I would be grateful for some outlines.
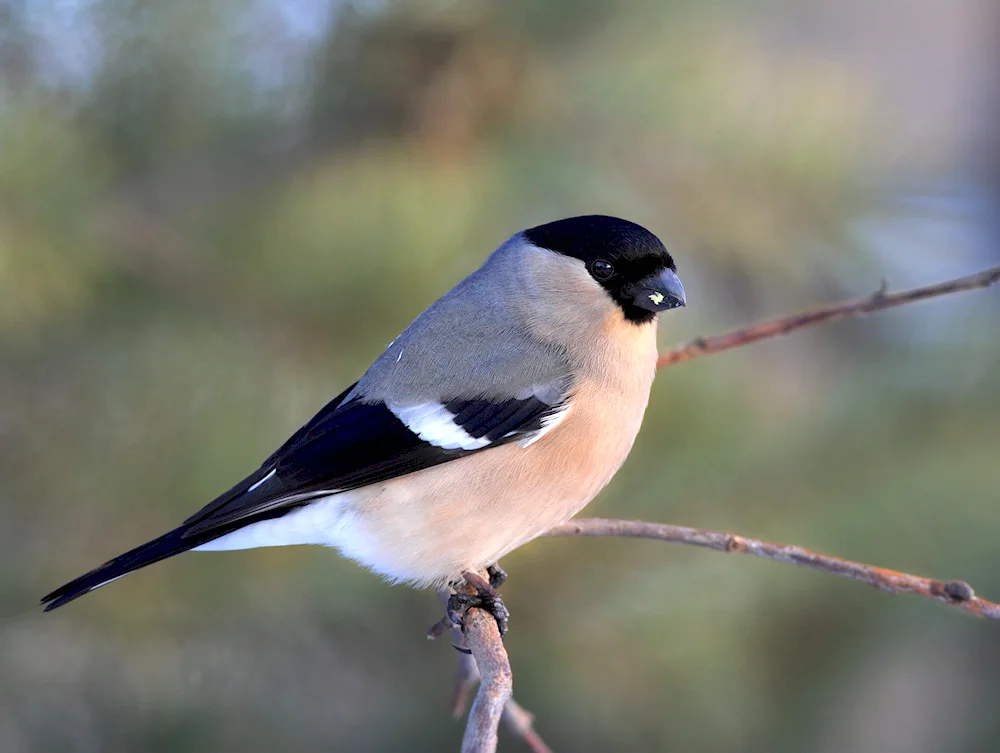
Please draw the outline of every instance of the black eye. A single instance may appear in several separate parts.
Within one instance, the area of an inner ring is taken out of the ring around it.
[[[612,264],[602,259],[598,259],[593,262],[591,266],[592,275],[598,280],[603,281],[608,279],[614,275],[614,268]]]

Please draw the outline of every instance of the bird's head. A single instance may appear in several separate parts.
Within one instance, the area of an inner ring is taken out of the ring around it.
[[[685,291],[676,273],[676,264],[662,243],[654,234],[637,224],[618,218],[600,215],[589,215],[560,220],[524,230],[523,237],[533,245],[583,262],[589,276],[620,308],[627,320],[636,324],[650,323],[660,312],[686,305]]]

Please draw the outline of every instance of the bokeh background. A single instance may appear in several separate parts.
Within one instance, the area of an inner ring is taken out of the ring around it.
[[[337,2],[333,0],[0,0],[0,751],[457,751],[462,726],[446,714],[455,652],[422,636],[440,612],[433,595],[392,587],[329,551],[313,548],[187,555],[141,572],[44,617],[36,600],[51,588],[175,524],[244,474],[362,370],[409,321],[517,229],[563,216],[595,212],[625,215],[657,231],[677,257],[691,306],[663,318],[662,346],[819,302],[961,275],[1000,261],[1000,10],[992,0],[531,2]],[[1000,750],[1000,632],[996,626],[921,600],[884,595],[853,582],[756,560],[650,542],[551,539],[532,543],[506,560],[516,692],[555,751],[951,752]],[[688,363],[660,373],[638,445],[621,474],[587,512],[731,530],[943,578],[966,578],[986,597],[1000,598],[1000,297],[993,290],[933,301]]]

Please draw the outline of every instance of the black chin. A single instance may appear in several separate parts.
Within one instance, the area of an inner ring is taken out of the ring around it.
[[[630,301],[618,301],[619,305],[624,315],[625,319],[631,323],[638,325],[648,324],[656,319],[657,312],[645,309],[636,305]]]

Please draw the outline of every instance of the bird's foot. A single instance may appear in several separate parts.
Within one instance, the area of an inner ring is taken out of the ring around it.
[[[476,573],[468,572],[463,573],[466,583],[476,590],[476,594],[456,593],[449,596],[447,604],[447,616],[456,625],[464,625],[464,617],[470,608],[480,608],[490,613],[496,621],[501,638],[506,635],[508,626],[509,613],[493,582],[502,583],[506,576],[504,572],[494,565],[488,572],[490,576],[490,583]]]
[[[486,569],[489,578],[489,584],[494,589],[502,588],[508,577],[507,573],[497,562]]]

